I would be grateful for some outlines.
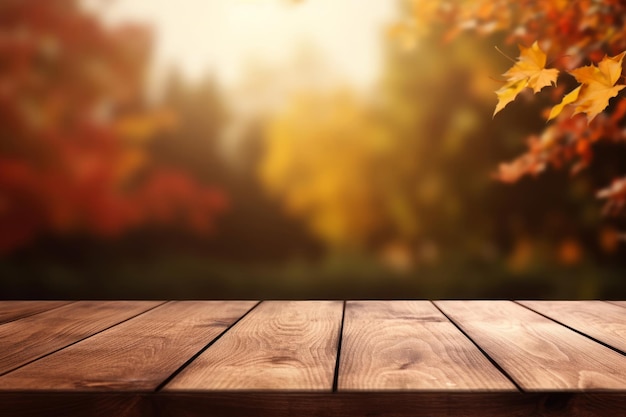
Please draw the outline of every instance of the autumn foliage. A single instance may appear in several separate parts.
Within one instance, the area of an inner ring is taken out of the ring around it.
[[[438,35],[443,42],[450,42],[463,33],[471,32],[485,37],[504,38],[504,45],[520,44],[520,55],[509,70],[504,73],[504,85],[496,91],[498,99],[494,115],[526,90],[547,95],[554,104],[543,115],[547,121],[555,120],[538,133],[528,138],[528,150],[513,161],[500,165],[497,177],[506,182],[514,182],[526,175],[538,175],[550,167],[570,166],[572,172],[577,173],[593,161],[594,144],[600,141],[622,143],[626,138],[623,119],[626,112],[626,101],[618,96],[623,88],[622,66],[626,42],[626,3],[618,0],[549,0],[545,1],[473,0],[440,1],[436,0],[409,0],[405,2],[409,10],[408,18],[392,27],[392,33],[401,37],[403,42],[432,34],[434,27],[439,27]],[[598,197],[606,199],[605,212],[612,214],[623,213],[626,203],[626,178],[617,178],[606,188],[598,192]]]
[[[132,228],[154,224],[177,224],[196,232],[209,232],[212,220],[223,208],[225,202],[221,193],[199,183],[179,168],[161,167],[152,162],[146,145],[159,130],[175,128],[176,117],[164,109],[149,109],[142,97],[151,41],[150,32],[144,27],[128,26],[110,29],[82,10],[76,1],[7,0],[0,4],[0,228],[0,253],[22,246],[40,235],[82,234],[103,237],[116,236]]]

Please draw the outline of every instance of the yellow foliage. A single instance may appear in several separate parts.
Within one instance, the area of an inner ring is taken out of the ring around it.
[[[514,65],[503,74],[507,79],[507,83],[503,87],[496,91],[498,102],[494,112],[494,116],[509,103],[514,100],[519,93],[526,87],[531,88],[535,94],[545,87],[555,83],[559,73],[557,69],[546,69],[546,54],[539,47],[538,43],[534,42],[532,46],[528,48],[520,45],[520,55]]]
[[[556,105],[552,108],[548,118],[548,121],[553,119],[557,117],[563,110],[568,104],[575,102],[578,98],[580,92],[581,86],[579,86],[566,95],[564,97],[560,103]]]
[[[391,25],[387,30],[387,35],[391,38],[397,40],[402,48],[406,50],[410,50],[415,48],[418,40],[418,36],[414,23],[410,22],[398,22]]]
[[[383,166],[392,159],[386,156],[393,151],[393,140],[369,109],[350,93],[344,91],[330,94],[303,93],[297,96],[286,110],[270,122],[266,134],[266,153],[261,166],[261,177],[268,190],[281,197],[290,212],[305,219],[315,233],[335,245],[352,245],[362,243],[381,226],[384,197],[380,195],[381,183],[384,179],[383,170],[391,168]]]
[[[408,5],[415,24],[415,32],[418,37],[424,37],[430,33],[431,27],[431,23],[434,17],[439,13],[441,6],[439,0],[408,0]]]
[[[597,66],[591,65],[575,69],[569,72],[582,84],[578,99],[572,104],[576,107],[574,114],[581,113],[586,113],[590,123],[593,119],[608,106],[609,100],[617,95],[626,85],[615,85],[621,76],[623,59],[626,52],[613,57],[605,57]]]
[[[545,87],[555,83],[559,73],[557,69],[546,69],[546,54],[539,47],[538,42],[535,41],[531,47],[527,48],[520,45],[520,55],[515,65],[503,74],[509,82],[521,80],[527,80],[528,86],[536,93]]]
[[[520,80],[509,82],[495,92],[498,98],[498,102],[494,111],[493,116],[494,116],[508,104],[513,101],[514,101],[517,96],[524,88],[528,86],[528,81],[524,79],[520,79]]]

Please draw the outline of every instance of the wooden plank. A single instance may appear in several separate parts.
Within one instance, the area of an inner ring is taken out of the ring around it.
[[[163,302],[147,301],[80,301],[42,313],[0,325],[0,375],[49,353],[69,345],[143,312]]]
[[[179,374],[166,386],[165,390],[197,390],[201,389],[238,390],[332,390],[334,372],[342,314],[343,303],[339,301],[268,301],[262,303],[232,328]]]
[[[626,353],[626,309],[606,302],[594,300],[595,301],[519,301],[519,303],[583,333],[622,351]]]
[[[626,308],[626,301],[608,301],[609,303],[620,306]]]
[[[0,301],[0,324],[12,321],[59,307],[70,303],[70,301]]]
[[[390,417],[588,417],[626,416],[626,395],[614,393],[537,393],[503,392],[397,391],[354,392],[320,393],[244,392],[222,391],[218,392],[162,393],[156,397],[156,408],[169,417],[249,417],[345,417],[349,416]]]
[[[181,301],[168,303],[62,350],[0,377],[0,390],[61,390],[84,391],[94,390],[137,391],[152,391],[168,377],[257,303],[253,301]]]
[[[498,371],[470,340],[464,335],[429,301],[350,301],[346,305],[338,379],[338,390],[503,390],[518,391],[508,378]]]
[[[510,301],[437,301],[436,304],[456,323],[526,391],[569,391],[626,390],[626,357],[571,330]]]

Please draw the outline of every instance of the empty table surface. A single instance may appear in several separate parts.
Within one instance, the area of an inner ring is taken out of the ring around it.
[[[0,416],[351,416],[587,416],[626,415],[626,303],[603,301],[476,301],[376,300],[366,301],[310,300],[290,301],[0,301]]]

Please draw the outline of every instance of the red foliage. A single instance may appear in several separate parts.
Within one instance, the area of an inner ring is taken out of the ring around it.
[[[626,21],[626,3],[620,0],[547,0],[543,1],[531,0],[456,0],[443,2],[436,0],[409,0],[413,5],[415,18],[419,20],[426,18],[442,23],[447,29],[443,38],[449,41],[464,31],[471,30],[484,36],[500,30],[507,33],[507,43],[529,45],[538,40],[548,52],[562,56],[566,53],[570,59],[567,66],[571,68],[577,66],[584,60],[599,61],[605,54],[614,55],[626,49],[626,34],[622,29]],[[435,13],[424,16],[422,12],[425,8],[434,9]]]
[[[0,174],[0,252],[5,252],[28,243],[41,234],[85,233],[100,236],[117,236],[130,228],[157,223],[179,224],[194,232],[207,233],[214,218],[225,206],[224,198],[217,190],[203,186],[181,171],[165,170],[151,164],[143,144],[154,131],[167,123],[162,118],[147,111],[140,101],[151,39],[150,32],[141,27],[129,26],[109,30],[81,9],[75,0],[4,0],[0,6]],[[143,127],[139,131],[125,128],[129,123]]]

